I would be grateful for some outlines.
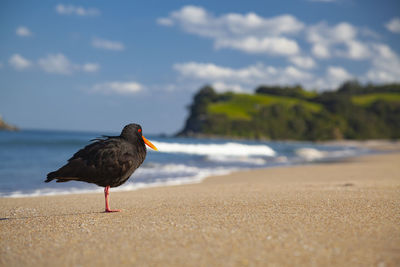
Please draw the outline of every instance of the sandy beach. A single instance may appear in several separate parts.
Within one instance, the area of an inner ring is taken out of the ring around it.
[[[103,214],[104,200],[103,194],[91,194],[22,198],[2,198],[0,214],[0,266],[7,266],[170,266],[396,266],[400,266],[400,152],[360,157],[343,162],[237,172],[229,175],[209,178],[200,184],[146,189],[129,192],[111,192],[111,207],[122,209],[121,213]]]

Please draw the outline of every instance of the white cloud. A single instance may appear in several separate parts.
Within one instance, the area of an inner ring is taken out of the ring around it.
[[[267,36],[271,35],[276,36],[286,34],[294,34],[300,32],[304,28],[304,24],[292,15],[282,15],[269,18],[265,18],[258,15],[254,13],[248,13],[244,15],[235,13],[230,13],[217,18],[215,22],[219,23],[221,28],[219,30],[224,34],[224,28],[227,28],[229,33],[233,35],[245,35]]]
[[[377,40],[381,38],[381,35],[378,33],[366,27],[360,27],[362,28],[358,28],[358,30],[360,34],[361,35],[365,37],[371,38]]]
[[[359,60],[368,59],[371,55],[370,49],[367,44],[359,40],[357,36],[360,30],[348,23],[343,22],[331,27],[323,23],[308,27],[307,32],[307,39],[312,45],[311,51],[314,56],[321,59],[327,59],[336,56],[354,60]],[[365,28],[361,32],[365,35]]]
[[[261,63],[237,69],[224,66],[219,66],[211,63],[187,62],[173,65],[173,68],[180,74],[180,78],[193,84],[200,86],[206,83],[210,83],[218,90],[250,91],[260,84],[269,84],[273,85],[278,84],[286,85],[301,84],[306,88],[311,89],[335,89],[345,81],[356,78],[363,82],[385,83],[400,82],[400,56],[392,49],[388,45],[381,43],[367,43],[368,55],[363,56],[368,60],[369,67],[366,72],[355,75],[342,66],[335,65],[328,65],[325,70],[325,73],[319,74],[315,71],[311,72],[316,64],[311,57],[303,56],[288,57],[288,61],[295,65],[283,67],[267,66]],[[356,53],[353,57],[357,57]]]
[[[332,90],[336,89],[342,84],[346,81],[350,80],[355,78],[355,76],[351,74],[345,69],[343,67],[337,66],[329,66],[325,69],[325,73],[309,83],[307,88],[311,88],[319,90]]]
[[[227,89],[239,91],[252,91],[257,86],[261,84],[299,84],[310,84],[313,79],[313,75],[306,71],[301,70],[293,66],[278,68],[271,66],[266,66],[263,64],[258,64],[252,65],[242,68],[236,69],[220,66],[210,63],[187,62],[187,63],[174,64],[174,69],[180,74],[181,78],[191,82],[196,81],[200,84],[209,83],[213,84],[219,90],[227,90]]]
[[[162,25],[177,25],[187,32],[203,36],[216,38],[223,37],[234,37],[254,35],[257,36],[263,36],[288,34],[292,34],[300,32],[304,28],[304,24],[292,15],[283,15],[269,18],[265,18],[251,12],[246,14],[230,13],[222,15],[217,17],[210,13],[202,7],[188,5],[181,8],[180,10],[172,12],[167,18],[160,18],[156,21]]]
[[[230,39],[222,39],[216,40],[215,44],[216,48],[222,48],[226,47],[233,48],[249,53],[265,53],[279,55],[293,55],[298,54],[300,49],[296,42],[292,40],[288,39],[284,37],[267,37],[260,39],[253,37],[246,37],[246,38],[234,40]]]
[[[347,22],[341,22],[334,25],[329,25],[323,22],[312,25],[306,25],[295,17],[289,14],[272,17],[263,17],[251,12],[246,14],[230,13],[215,15],[201,7],[188,5],[170,13],[167,17],[157,19],[158,24],[171,27],[176,26],[188,33],[212,39],[216,50],[229,48],[250,54],[258,54],[284,56],[289,62],[302,69],[313,69],[316,65],[315,59],[324,60],[329,63],[328,59],[341,58],[349,60],[366,61],[373,62],[373,44],[380,36],[366,27],[357,27]],[[310,46],[308,51],[301,47],[298,42],[303,40],[307,40]]]
[[[58,4],[55,8],[57,13],[60,14],[65,15],[69,15],[88,16],[96,16],[100,15],[100,11],[98,9],[94,8],[85,8],[80,6],[68,5]]]
[[[100,92],[108,94],[113,93],[120,94],[124,95],[135,94],[143,90],[144,86],[139,83],[133,81],[127,82],[123,82],[116,81],[112,82],[108,82],[97,84],[93,86],[93,91],[98,92]]]
[[[45,57],[38,60],[38,65],[46,72],[56,74],[68,75],[73,73],[77,71],[90,72],[96,72],[100,69],[100,65],[96,63],[86,63],[82,65],[76,64],[71,62],[65,55],[60,53],[56,54],[50,54]]]
[[[228,91],[237,92],[244,92],[245,90],[241,85],[237,84],[227,84],[223,82],[214,82],[212,85],[213,88],[218,92],[224,92]]]
[[[380,43],[372,45],[373,54],[372,59],[372,65],[363,78],[367,81],[377,82],[381,83],[400,82],[400,57],[388,46],[384,44],[378,44]]]
[[[338,24],[330,30],[330,36],[334,41],[339,42],[345,42],[349,40],[353,40],[356,36],[357,32],[356,28],[352,25],[346,22],[343,22]]]
[[[116,41],[112,41],[98,38],[94,38],[92,42],[92,46],[98,48],[108,50],[119,51],[123,51],[125,48],[124,44],[120,42]]]
[[[41,68],[48,73],[63,74],[65,75],[70,74],[74,71],[79,68],[78,66],[71,63],[67,57],[62,54],[58,53],[60,54],[50,54],[45,58],[43,58],[39,59],[38,63]]]
[[[291,15],[283,15],[269,18],[265,18],[253,13],[241,14],[235,13],[231,13],[215,16],[203,8],[189,5],[181,8],[180,10],[172,12],[168,17],[157,19],[157,23],[161,25],[168,26],[176,25],[186,32],[200,36],[210,38],[214,40],[214,46],[217,48],[233,48],[248,53],[265,53],[277,55],[292,55],[299,52],[299,47],[296,41],[283,35],[292,35],[298,33],[304,29],[304,24]]]
[[[32,32],[26,27],[24,26],[19,26],[16,30],[16,34],[21,37],[27,37],[32,36]]]
[[[96,72],[100,69],[100,65],[96,63],[87,63],[82,65],[82,70],[85,72]]]
[[[342,54],[343,56],[347,58],[358,60],[359,59],[364,59],[369,58],[371,54],[370,51],[369,47],[367,45],[355,40],[353,40],[346,42],[347,50],[348,51],[342,52]]]
[[[172,67],[179,73],[179,81],[183,81],[191,86],[195,85],[212,84],[218,90],[232,90],[241,91],[252,90],[260,84],[301,84],[307,88],[314,89],[331,89],[335,88],[345,81],[356,78],[363,82],[393,82],[400,81],[400,58],[395,51],[386,44],[380,43],[381,39],[380,35],[365,27],[359,27],[348,22],[341,22],[332,25],[322,22],[315,24],[306,25],[295,17],[289,14],[272,17],[263,17],[253,12],[242,14],[236,13],[214,14],[201,7],[187,5],[173,12],[166,17],[157,19],[157,24],[169,27],[176,27],[185,32],[212,40],[215,49],[232,49],[249,54],[283,56],[287,61],[289,65],[280,67],[263,64],[255,64],[240,68],[232,68],[228,66],[222,66],[211,63],[189,62],[176,64]],[[400,18],[396,17],[389,21],[385,26],[391,31],[400,33]],[[366,70],[353,74],[357,64],[362,65]],[[339,2],[335,0],[316,0],[320,2]],[[346,60],[359,62],[345,65]]]
[[[316,62],[314,61],[312,57],[306,56],[294,56],[289,58],[289,61],[294,64],[298,67],[307,69],[311,69],[315,67],[316,66]]]
[[[329,66],[326,71],[329,78],[330,77],[331,77],[333,81],[337,81],[342,82],[352,78],[352,77],[344,68],[336,66]]]
[[[355,78],[356,77],[341,66],[328,66],[323,73],[319,75],[313,72],[290,65],[283,67],[268,66],[260,63],[237,69],[217,65],[210,63],[187,62],[173,65],[174,69],[180,74],[180,81],[189,84],[194,90],[205,84],[210,84],[218,91],[223,91],[252,92],[258,85],[293,85],[300,84],[308,89],[315,89],[319,90],[336,89],[344,82]]]
[[[394,33],[400,33],[400,19],[399,17],[395,17],[393,18],[389,21],[389,22],[385,24],[386,29]]]
[[[172,26],[174,23],[172,19],[168,18],[158,18],[157,21],[158,24],[165,26]]]
[[[283,82],[283,84],[287,84],[300,83],[300,81],[304,81],[303,82],[310,80],[313,76],[311,73],[304,71],[300,70],[297,68],[293,66],[287,66],[283,71],[284,75],[287,77],[290,82]]]
[[[182,75],[187,77],[191,77],[199,79],[211,79],[211,80],[228,78],[234,76],[234,71],[230,68],[225,67],[221,67],[211,63],[205,63],[190,62],[186,63],[176,64],[172,67],[176,70]]]
[[[82,72],[93,73],[99,71],[100,65],[96,63],[88,63],[80,64],[72,63],[66,56],[61,53],[56,54],[49,54],[45,57],[39,59],[36,64],[25,58],[19,54],[13,54],[9,60],[9,64],[16,70],[21,71],[32,67],[33,68],[40,67],[44,71],[48,73],[68,75],[77,72]],[[3,66],[0,62],[0,68]]]
[[[321,44],[322,43],[317,43],[313,45],[312,50],[311,50],[313,55],[320,59],[326,59],[331,57],[331,54],[327,45]]]
[[[196,24],[194,25],[206,24],[209,16],[206,10],[200,7],[194,6],[184,6],[180,11],[176,11],[172,13],[171,17],[172,17],[185,23]]]
[[[9,62],[9,64],[15,69],[19,71],[21,71],[28,68],[32,66],[32,64],[30,61],[19,54],[14,54],[10,57]]]

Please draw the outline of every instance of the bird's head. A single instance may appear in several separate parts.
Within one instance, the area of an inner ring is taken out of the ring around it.
[[[127,124],[123,129],[120,136],[127,140],[135,142],[137,140],[143,140],[146,145],[155,150],[158,150],[152,143],[143,136],[142,131],[142,127],[138,124]]]

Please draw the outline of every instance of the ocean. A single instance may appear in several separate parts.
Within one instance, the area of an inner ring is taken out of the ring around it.
[[[203,139],[168,137],[145,135],[160,151],[154,151],[149,148],[145,162],[132,176],[126,183],[111,191],[126,191],[149,187],[175,185],[199,182],[209,176],[226,174],[239,170],[296,165],[317,162],[325,162],[341,160],[347,157],[370,153],[368,150],[355,147],[331,146],[306,142],[247,141],[243,141],[223,139]],[[102,192],[103,188],[91,184],[80,182],[56,183],[44,183],[47,173],[55,170],[64,165],[67,161],[77,150],[90,143],[90,140],[107,133],[72,132],[35,130],[24,130],[16,132],[0,131],[0,197],[18,197],[69,194],[76,193]]]

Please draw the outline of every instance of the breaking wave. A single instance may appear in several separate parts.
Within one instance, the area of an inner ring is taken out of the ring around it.
[[[195,144],[173,143],[162,142],[154,141],[154,145],[157,147],[160,152],[165,153],[180,153],[198,155],[226,156],[261,156],[272,157],[276,155],[276,153],[273,149],[266,145],[247,145],[239,143],[230,142],[222,144]]]
[[[206,177],[224,174],[239,170],[322,162],[358,155],[367,152],[353,147],[335,146],[327,146],[306,142],[264,142],[221,140],[207,139],[148,137],[160,151],[156,152],[150,149],[144,163],[125,184],[117,188],[113,188],[113,191],[126,191],[152,187],[177,185],[201,182]],[[27,197],[36,196],[102,192],[102,188],[92,184],[76,182],[47,184],[43,182],[48,172],[56,169],[63,165],[70,156],[96,136],[89,133],[50,132],[36,131],[22,131],[17,133],[1,133],[0,138],[0,189],[0,197]]]
[[[304,147],[306,148],[300,148],[295,150],[295,153],[298,157],[307,162],[319,161],[324,160],[329,160],[354,156],[360,153],[361,152],[354,149],[346,149],[327,151],[319,150],[314,148],[310,148]]]

